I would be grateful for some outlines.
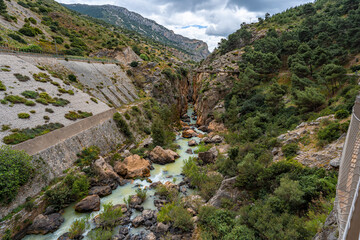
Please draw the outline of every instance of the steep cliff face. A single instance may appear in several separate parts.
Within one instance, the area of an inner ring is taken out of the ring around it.
[[[200,125],[208,124],[213,119],[216,114],[224,111],[224,105],[222,101],[230,91],[235,81],[239,81],[239,71],[237,63],[241,58],[242,51],[236,50],[221,56],[219,55],[213,54],[207,58],[200,67],[194,70],[193,83],[193,89],[192,100],[194,103],[198,115],[197,124]]]
[[[199,61],[209,55],[208,45],[202,41],[194,39],[190,39],[175,33],[171,30],[168,29],[152,20],[143,17],[139,14],[130,11],[125,8],[111,5],[96,6],[80,4],[63,4],[65,7],[90,16],[124,28],[130,30],[137,32],[150,38],[165,44],[179,49],[185,51],[192,60]]]

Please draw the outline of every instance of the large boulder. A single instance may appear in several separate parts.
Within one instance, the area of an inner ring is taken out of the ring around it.
[[[89,195],[99,195],[97,196],[102,197],[110,195],[112,192],[112,190],[110,186],[94,186],[96,187],[92,187],[89,192]]]
[[[64,221],[64,218],[58,213],[53,213],[55,214],[45,215],[41,214],[37,216],[34,220],[32,224],[29,228],[27,232],[27,234],[40,234],[44,235],[48,233],[51,233],[57,230],[61,225]]]
[[[190,129],[187,129],[182,132],[182,137],[187,138],[191,138],[197,136],[197,134],[194,130]]]
[[[101,179],[106,180],[110,180],[117,181],[119,184],[121,181],[121,179],[118,174],[114,171],[113,167],[109,164],[101,157],[95,161],[93,165],[93,167],[95,171],[100,177]]]
[[[132,155],[130,156],[125,158],[122,162],[120,161],[116,162],[114,169],[120,175],[126,178],[145,177],[149,177],[150,175],[150,163],[149,161],[142,158],[138,155]]]
[[[219,143],[223,142],[223,138],[221,136],[217,135],[216,135],[212,137],[207,137],[203,138],[204,143],[208,144],[211,143]]]
[[[157,146],[149,153],[149,157],[150,159],[153,163],[162,164],[162,165],[165,164],[175,162],[175,159],[180,157],[177,153],[169,149],[165,150],[162,147],[158,146]]]
[[[191,140],[188,142],[188,146],[197,146],[198,145],[196,141],[195,140]]]
[[[214,163],[217,157],[218,153],[216,149],[216,147],[212,147],[211,149],[205,152],[200,152],[198,155],[199,159],[202,160],[203,163],[206,164]]]
[[[100,209],[100,197],[97,195],[90,195],[81,200],[80,202],[75,205],[75,211],[82,213],[86,212],[99,211]]]
[[[133,226],[136,228],[142,225],[145,221],[144,217],[141,215],[139,215],[136,217],[131,221]]]

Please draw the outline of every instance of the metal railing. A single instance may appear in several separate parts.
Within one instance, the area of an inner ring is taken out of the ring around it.
[[[6,44],[3,45],[0,45],[0,53],[2,52],[6,53],[15,54],[19,54],[28,56],[41,57],[48,57],[61,59],[66,60],[78,61],[89,62],[110,63],[118,63],[120,62],[114,59],[100,58],[83,57],[79,56],[67,55],[60,53],[32,50],[33,49],[20,48],[12,47]]]
[[[352,220],[354,216],[355,208],[359,209],[360,207],[356,205],[357,201],[360,184],[360,117],[360,98],[358,95],[354,106],[351,120],[341,157],[337,189],[337,198],[336,202],[338,213],[339,239],[348,239],[349,230],[351,227]],[[354,235],[354,232],[350,233]]]

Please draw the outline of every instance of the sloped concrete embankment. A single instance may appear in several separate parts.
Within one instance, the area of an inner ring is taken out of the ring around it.
[[[95,145],[101,148],[101,154],[104,154],[116,148],[116,145],[124,143],[126,139],[118,129],[112,117],[116,110],[111,109],[104,112],[77,122],[73,124],[17,145],[13,147],[19,150],[23,150],[34,156],[34,161],[36,161],[36,165],[41,167],[37,171],[37,176],[33,179],[19,191],[17,198],[8,206],[0,208],[0,218],[4,217],[19,205],[24,203],[26,198],[35,196],[55,178],[61,176],[66,169],[72,167],[77,158],[76,154],[84,148]]]

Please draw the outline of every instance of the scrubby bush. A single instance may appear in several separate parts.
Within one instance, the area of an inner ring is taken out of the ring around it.
[[[14,74],[14,75],[18,80],[22,82],[26,82],[26,81],[30,80],[30,76],[29,78],[28,76],[17,73]]]
[[[84,166],[90,166],[93,161],[98,159],[99,157],[100,152],[100,148],[96,146],[91,146],[87,148],[84,148],[81,153],[77,154],[78,158],[76,161],[76,164],[83,167]]]
[[[76,82],[77,81],[77,77],[73,74],[69,74],[68,77],[69,80],[73,82]]]
[[[83,233],[84,233],[88,226],[87,220],[84,218],[80,219],[76,219],[71,225],[69,229],[69,237],[72,239],[76,239],[80,238]]]
[[[51,81],[50,76],[45,73],[41,72],[37,73],[39,74],[35,74],[34,72],[33,76],[34,80],[41,82],[46,82]]]
[[[131,132],[127,123],[123,118],[120,113],[116,112],[113,117],[113,119],[115,122],[120,131],[128,138],[131,140],[132,140],[133,136],[132,132]]]
[[[27,106],[34,106],[37,104],[35,102],[28,100],[25,102],[26,107]]]
[[[287,144],[282,147],[282,151],[284,154],[286,158],[290,158],[296,156],[298,151],[299,151],[300,148],[299,147],[297,143],[290,143],[288,144]]]
[[[27,43],[23,38],[22,39],[19,35],[11,33],[7,35],[9,36],[9,37],[15,40],[20,43],[24,44],[28,44]]]
[[[161,208],[161,209],[158,214],[157,219],[160,222],[166,222],[164,223],[172,222],[174,226],[186,232],[191,230],[193,228],[192,215],[180,204],[170,203],[165,205]]]
[[[6,146],[0,146],[0,204],[7,204],[11,202],[15,198],[20,187],[27,183],[34,174],[34,168],[31,162],[33,158],[27,154],[23,151],[14,150],[10,147]]]
[[[100,215],[99,213],[99,221],[101,222],[101,226],[104,228],[111,228],[116,226],[117,225],[118,225],[119,218],[123,215],[121,207],[117,206],[118,207],[114,207],[112,203],[103,204],[104,210]]]
[[[30,118],[30,115],[27,113],[18,113],[18,117],[21,119],[26,119]]]
[[[31,91],[27,90],[21,93],[21,95],[22,95],[26,98],[36,99],[39,95],[40,94],[34,91]]]
[[[334,123],[330,123],[329,125],[322,129],[320,129],[317,135],[318,139],[326,142],[329,143],[339,138],[342,133],[340,126],[340,123],[338,123],[332,122]]]
[[[139,63],[136,61],[132,61],[130,64],[130,66],[134,68],[138,66]]]
[[[3,143],[13,145],[36,137],[47,133],[54,130],[64,127],[64,125],[59,123],[50,123],[48,124],[40,125],[34,128],[26,128],[11,134],[3,138]]]
[[[109,230],[101,228],[98,228],[91,230],[87,236],[90,240],[109,240],[111,239],[113,234],[111,230]]]
[[[335,118],[338,119],[343,119],[347,118],[350,114],[347,110],[343,109],[338,110],[335,114]]]
[[[16,95],[9,95],[4,98],[5,100],[10,102],[14,104],[26,103],[24,102],[28,101],[26,99]]]
[[[79,110],[78,112],[70,111],[68,111],[70,112],[65,114],[65,118],[70,119],[68,120],[72,120],[74,121],[78,119],[81,119],[89,117],[93,115],[91,112],[83,112]]]
[[[136,191],[136,195],[140,198],[143,200],[141,201],[145,201],[145,200],[147,196],[147,191],[146,189],[142,189],[138,188]]]
[[[0,91],[6,91],[6,86],[2,83],[4,82],[0,81]]]

